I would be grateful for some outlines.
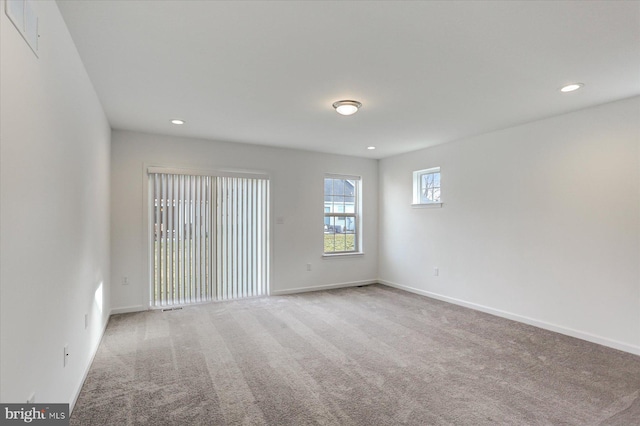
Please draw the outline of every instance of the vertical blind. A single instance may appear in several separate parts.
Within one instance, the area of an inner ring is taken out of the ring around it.
[[[225,177],[217,177],[216,182],[217,205],[216,218],[216,258],[217,274],[216,299],[223,300],[267,294],[269,268],[268,232],[269,228],[269,181],[265,179],[256,179]]]
[[[223,177],[160,173],[149,171],[150,206],[153,240],[152,252],[151,306],[164,307],[216,300],[223,300],[262,295],[268,292],[269,266],[269,180],[263,178]]]

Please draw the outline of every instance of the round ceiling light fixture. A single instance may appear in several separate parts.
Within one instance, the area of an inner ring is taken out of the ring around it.
[[[333,106],[338,113],[342,115],[351,115],[356,113],[362,105],[360,102],[352,100],[342,100],[334,103],[333,102]]]
[[[575,91],[583,87],[585,85],[582,83],[573,83],[562,87],[560,90],[562,92],[566,93]]]
[[[180,119],[175,119],[171,120],[171,123],[176,125],[180,125],[185,124],[185,121]]]

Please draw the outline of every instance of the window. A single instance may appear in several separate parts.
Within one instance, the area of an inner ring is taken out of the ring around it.
[[[413,172],[413,204],[418,205],[441,204],[441,182],[440,167],[426,169]]]
[[[326,175],[324,181],[324,254],[356,253],[360,251],[359,236],[359,205],[360,177],[348,176]]]

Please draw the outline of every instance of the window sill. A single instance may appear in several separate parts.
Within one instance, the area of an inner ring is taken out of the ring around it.
[[[441,208],[443,203],[442,202],[438,202],[436,203],[429,203],[415,204],[411,204],[411,207],[414,208]]]
[[[365,252],[346,252],[344,253],[325,253],[322,255],[323,259],[338,258],[344,257],[359,256],[363,256]]]

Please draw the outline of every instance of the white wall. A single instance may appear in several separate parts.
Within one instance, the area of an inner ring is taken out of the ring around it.
[[[73,403],[107,321],[109,310],[109,161],[110,127],[55,2],[31,2],[40,19],[40,57],[36,58],[4,13],[5,5],[2,0],[0,16],[1,133],[0,142],[0,250],[1,379],[0,398],[2,402],[25,402],[32,392],[36,393],[36,402]],[[69,364],[63,369],[63,346],[69,344]],[[84,313],[89,315],[89,328],[84,327]],[[95,297],[101,287],[103,294],[100,304]]]
[[[640,138],[640,98],[636,97],[463,140],[380,161],[380,278],[387,283],[640,354],[640,274],[639,270],[640,204],[639,152]],[[411,208],[412,171],[437,166],[442,167],[442,209]],[[439,267],[439,277],[434,276],[433,267]]]
[[[201,169],[234,169],[264,171],[271,174],[272,228],[272,267],[271,294],[281,294],[298,290],[308,290],[337,285],[373,282],[377,279],[377,161],[359,158],[286,149],[130,132],[114,130],[112,137],[112,274],[114,283],[112,287],[112,303],[116,312],[145,309],[148,305],[148,288],[146,244],[147,230],[144,225],[144,205],[148,199],[142,182],[146,179],[145,165],[172,166]],[[363,231],[364,255],[327,259],[323,259],[323,173],[338,173],[362,176],[363,194]],[[284,224],[275,224],[275,217],[284,218]],[[121,285],[124,276],[129,278],[129,285]],[[312,271],[306,272],[306,263],[311,263]]]

